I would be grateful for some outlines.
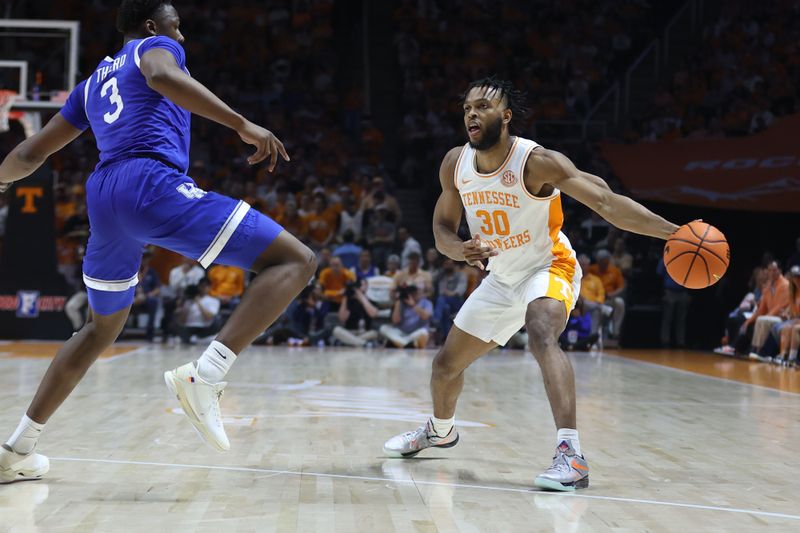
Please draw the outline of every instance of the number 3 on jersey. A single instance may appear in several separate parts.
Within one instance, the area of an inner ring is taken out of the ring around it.
[[[106,123],[111,124],[118,119],[124,107],[124,104],[119,91],[116,77],[112,77],[101,87],[101,96],[105,97],[110,89],[111,93],[109,99],[110,103],[115,105],[115,109],[111,112],[108,112],[103,115],[103,118]]]
[[[507,214],[502,210],[498,210],[491,212],[491,213],[485,210],[478,210],[475,214],[482,220],[483,224],[480,230],[486,235],[492,235],[496,234],[502,236],[510,235],[510,226]]]

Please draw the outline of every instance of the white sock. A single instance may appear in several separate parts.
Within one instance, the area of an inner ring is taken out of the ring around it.
[[[788,359],[791,361],[795,361],[797,359],[798,355],[798,350],[796,349],[794,349],[789,351]]]
[[[578,433],[577,429],[566,428],[558,429],[557,438],[557,446],[563,441],[568,441],[574,450],[575,450],[576,454],[582,456]]]
[[[18,454],[28,454],[33,451],[44,427],[44,424],[37,423],[25,415],[22,419],[16,430],[5,444]]]
[[[199,376],[205,381],[213,384],[222,381],[237,357],[231,350],[221,343],[215,340],[208,347],[197,361],[197,371]]]
[[[431,419],[434,430],[438,436],[443,437],[447,436],[452,429],[454,425],[454,417],[447,419],[440,419],[432,416]]]

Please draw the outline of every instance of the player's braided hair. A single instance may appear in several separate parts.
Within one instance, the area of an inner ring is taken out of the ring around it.
[[[171,4],[171,0],[122,0],[118,11],[117,22],[117,27],[118,31],[124,34],[129,34],[137,30],[147,19],[151,19],[162,6]]]
[[[493,89],[497,91],[499,96],[505,100],[507,106],[512,112],[512,119],[511,123],[512,127],[520,122],[514,123],[514,118],[521,119],[526,117],[530,110],[526,103],[527,99],[527,92],[515,89],[510,81],[498,79],[494,76],[484,78],[472,81],[461,97],[462,103],[471,89],[479,88]]]

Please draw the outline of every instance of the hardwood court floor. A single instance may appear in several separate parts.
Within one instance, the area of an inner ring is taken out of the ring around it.
[[[454,449],[429,451],[410,461],[382,457],[382,442],[391,435],[417,427],[430,411],[428,383],[432,351],[254,348],[245,352],[234,367],[222,405],[233,450],[221,455],[203,446],[166,392],[161,372],[197,356],[197,350],[152,347],[100,361],[47,427],[39,449],[51,457],[51,471],[46,480],[0,486],[0,532],[263,531],[498,531],[702,531],[799,530],[800,404],[798,394],[685,372],[614,355],[577,353],[570,356],[576,371],[582,445],[592,468],[590,488],[572,495],[532,491],[532,478],[548,465],[555,444],[553,424],[536,363],[521,352],[498,352],[479,361],[469,370],[458,414],[461,442]],[[16,425],[48,363],[47,359],[0,357],[0,437],[5,438]]]

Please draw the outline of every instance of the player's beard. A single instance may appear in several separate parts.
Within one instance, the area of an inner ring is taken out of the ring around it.
[[[472,148],[478,150],[487,150],[491,148],[499,142],[502,130],[502,117],[498,117],[496,121],[487,125],[479,142],[475,143],[471,142],[469,143]]]

